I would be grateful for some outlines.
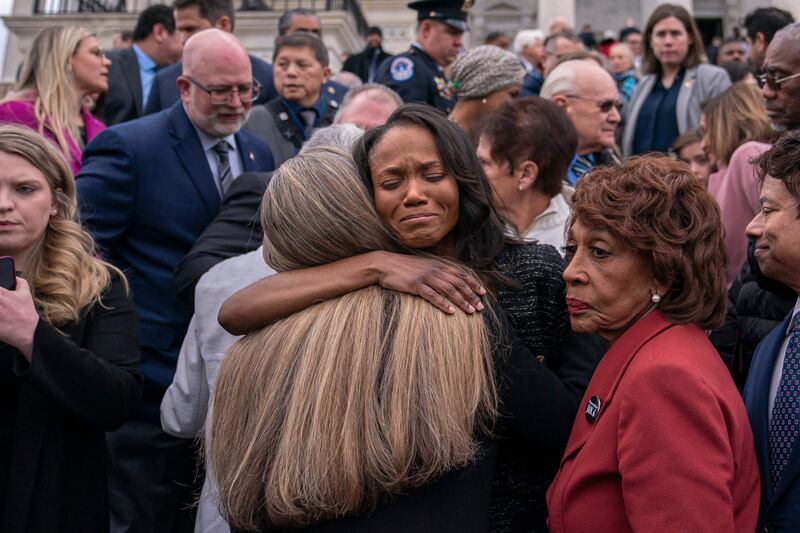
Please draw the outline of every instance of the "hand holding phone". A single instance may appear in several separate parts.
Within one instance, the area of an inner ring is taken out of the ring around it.
[[[16,275],[14,261],[11,257],[3,256],[5,257],[0,257],[0,287],[9,290],[16,290]]]
[[[31,292],[26,280],[13,277],[15,290],[0,290],[0,339],[0,343],[4,343],[14,347],[21,352],[28,361],[32,359],[33,347],[33,338],[39,321],[39,317],[35,306]]]

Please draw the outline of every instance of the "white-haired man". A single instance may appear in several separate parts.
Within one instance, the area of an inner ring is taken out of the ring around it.
[[[523,82],[521,96],[534,96],[538,95],[544,81],[543,70],[545,55],[544,44],[545,36],[543,31],[536,29],[530,30],[522,30],[517,33],[514,39],[512,48],[514,53],[519,57],[520,61],[526,72]]]
[[[568,173],[568,181],[573,184],[594,166],[618,161],[614,148],[616,131],[621,119],[620,110],[622,106],[616,84],[609,73],[592,60],[572,60],[560,64],[551,71],[542,87],[540,95],[544,98],[551,100],[565,110],[575,126],[578,134],[578,147]]]

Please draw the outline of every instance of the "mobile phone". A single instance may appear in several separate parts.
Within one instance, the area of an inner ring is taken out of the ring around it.
[[[5,256],[0,258],[0,287],[9,290],[15,290],[16,286],[16,273],[13,258]]]

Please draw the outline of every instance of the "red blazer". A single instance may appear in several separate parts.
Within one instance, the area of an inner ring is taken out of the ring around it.
[[[752,435],[744,405],[730,375],[703,331],[694,325],[671,325],[659,311],[653,311],[633,325],[610,349],[597,367],[585,394],[558,473],[547,494],[550,533],[605,532],[686,532],[754,533],[759,509],[759,477]],[[601,403],[593,422],[586,404],[595,397]]]

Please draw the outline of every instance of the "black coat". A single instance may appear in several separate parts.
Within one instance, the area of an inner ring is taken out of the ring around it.
[[[728,303],[724,325],[712,333],[711,338],[712,343],[726,362],[739,389],[743,390],[755,349],[762,339],[781,323],[793,307],[797,297],[796,293],[787,287],[764,276],[761,272],[753,255],[754,245],[751,240],[748,249],[748,258],[738,276],[728,291]]]
[[[110,529],[107,492],[105,432],[118,428],[134,411],[140,396],[141,380],[138,370],[139,350],[136,314],[120,280],[116,279],[104,294],[101,305],[95,305],[75,324],[60,331],[40,319],[35,332],[33,354],[30,364],[15,348],[0,343],[0,388],[4,405],[0,409],[0,448],[4,455],[0,460],[2,491],[0,501],[0,531],[7,533],[85,533],[106,532]]]
[[[367,47],[359,53],[349,56],[343,65],[342,70],[350,72],[359,76],[364,83],[368,82],[370,64],[372,63],[373,58],[376,58],[375,63],[375,75],[377,75],[377,71],[382,61],[393,56],[380,48],[373,48]]]
[[[102,110],[99,118],[108,126],[135,119],[142,115],[143,107],[143,97],[137,56],[133,49],[111,50],[107,54],[111,62],[108,73],[108,89],[101,102]]]
[[[223,199],[219,212],[195,242],[188,254],[182,259],[176,268],[173,279],[180,299],[185,302],[193,304],[195,287],[201,276],[218,263],[226,259],[252,251],[262,244],[262,231],[259,215],[260,203],[273,172],[246,172],[237,177],[231,184]]]

